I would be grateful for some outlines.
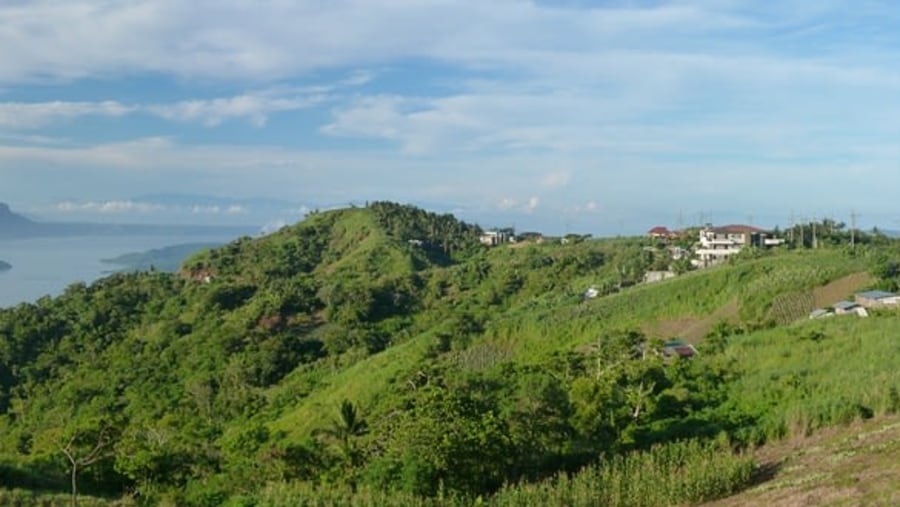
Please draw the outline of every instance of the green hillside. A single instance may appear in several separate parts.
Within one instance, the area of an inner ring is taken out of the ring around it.
[[[84,498],[96,503],[202,505],[298,505],[317,497],[320,505],[467,505],[477,501],[503,505],[569,504],[650,505],[694,503],[727,495],[752,484],[754,459],[740,451],[759,444],[900,410],[894,364],[900,350],[891,337],[900,317],[885,311],[866,319],[844,317],[808,322],[813,306],[869,286],[895,287],[900,250],[886,238],[850,248],[837,240],[820,250],[788,249],[743,255],[730,264],[653,284],[639,284],[647,270],[668,266],[668,252],[651,240],[634,238],[515,244],[488,249],[479,243],[480,228],[452,218],[389,202],[315,214],[262,239],[244,239],[195,255],[176,273],[115,274],[92,285],[72,285],[60,296],[0,311],[0,489],[0,501],[22,503],[65,498],[74,477]],[[701,354],[687,361],[665,358],[662,344],[673,337],[693,342]],[[599,297],[584,297],[594,287]]]

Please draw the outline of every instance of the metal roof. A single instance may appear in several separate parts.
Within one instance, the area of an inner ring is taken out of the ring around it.
[[[893,297],[897,297],[897,294],[890,292],[879,290],[872,290],[858,293],[857,296],[862,298],[871,299],[875,300],[888,298]]]
[[[716,233],[748,234],[756,233],[765,232],[764,230],[756,227],[747,225],[739,224],[733,224],[717,227],[713,227],[709,230]]]

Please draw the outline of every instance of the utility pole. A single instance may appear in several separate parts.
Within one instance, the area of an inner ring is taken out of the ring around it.
[[[816,230],[816,219],[817,218],[813,217],[812,222],[812,247],[813,249],[817,249],[817,245],[818,245],[817,241]]]
[[[854,211],[856,210],[851,210],[851,215],[850,213],[851,219],[851,247],[855,247],[855,236],[856,222],[859,215]]]
[[[801,247],[805,247],[805,231],[804,222],[806,221],[804,217],[800,217],[800,243]]]
[[[795,216],[793,211],[792,209],[790,216],[790,241],[792,246],[795,246],[795,239],[794,235],[795,231]]]

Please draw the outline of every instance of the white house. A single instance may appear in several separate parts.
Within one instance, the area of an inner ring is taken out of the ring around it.
[[[495,246],[514,241],[514,235],[508,230],[490,230],[483,233],[480,238],[481,243],[488,246]]]
[[[745,225],[729,225],[720,227],[707,227],[700,230],[699,237],[699,247],[696,252],[698,258],[693,262],[699,267],[706,267],[722,263],[731,256],[736,254],[746,247],[753,246],[765,246],[767,233],[761,229]]]

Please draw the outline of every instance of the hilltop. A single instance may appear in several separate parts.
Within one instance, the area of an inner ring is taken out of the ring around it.
[[[380,202],[364,207],[318,213],[261,239],[244,238],[194,255],[175,273],[118,273],[89,286],[75,284],[58,297],[0,312],[0,475],[8,485],[64,493],[71,465],[60,448],[84,457],[99,449],[97,462],[77,472],[83,491],[117,497],[134,490],[143,498],[185,505],[219,505],[230,499],[250,505],[281,505],[314,497],[337,504],[464,505],[481,495],[495,505],[548,504],[684,504],[723,496],[752,485],[753,460],[733,451],[900,409],[891,332],[900,322],[894,312],[874,312],[871,318],[806,319],[813,306],[861,289],[896,285],[898,251],[892,243],[762,252],[654,284],[642,284],[644,272],[669,262],[667,250],[646,237],[484,246],[478,226],[408,206]],[[692,360],[667,357],[665,341],[678,337],[691,343],[699,353]]]

